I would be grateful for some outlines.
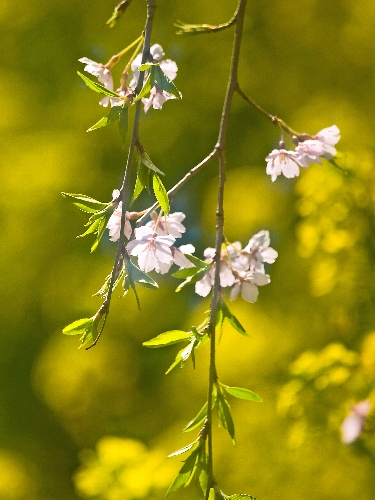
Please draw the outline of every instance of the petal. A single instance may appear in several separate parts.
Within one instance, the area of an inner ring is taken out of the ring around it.
[[[275,262],[275,260],[278,256],[278,252],[272,248],[270,247],[268,247],[261,251],[261,254],[263,262],[265,262],[271,264]]]
[[[207,274],[199,281],[195,284],[195,292],[199,295],[203,297],[205,297],[209,294],[212,287],[212,282],[211,277],[209,273],[205,273]]]
[[[245,281],[241,283],[241,292],[243,299],[251,303],[255,303],[257,299],[259,294],[258,288],[255,284]]]
[[[158,260],[153,250],[154,249],[146,249],[138,255],[138,260],[139,268],[145,272],[146,273],[147,273],[154,269],[158,264]]]
[[[356,415],[352,414],[345,418],[342,424],[341,429],[342,437],[341,439],[344,444],[348,444],[352,443],[357,440],[361,433],[362,433],[364,421],[363,417]]]
[[[232,302],[234,300],[238,297],[241,287],[240,283],[236,283],[233,287],[230,292],[230,296],[229,297]]]

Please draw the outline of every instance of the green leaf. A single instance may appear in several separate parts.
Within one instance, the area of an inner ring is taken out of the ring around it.
[[[158,284],[149,276],[141,270],[134,264],[132,263],[130,259],[129,260],[127,266],[127,273],[130,277],[133,282],[135,282],[139,283],[146,288],[150,288],[154,289],[158,288]]]
[[[152,86],[151,79],[151,75],[149,74],[146,79],[140,92],[137,96],[133,101],[133,103],[134,103],[138,101],[144,97],[150,92],[153,85]]]
[[[92,328],[93,318],[85,318],[83,319],[77,320],[67,326],[63,329],[63,334],[72,335],[76,335],[85,333],[87,330]]]
[[[153,66],[158,65],[158,63],[154,63],[149,62],[145,63],[140,66],[139,66],[138,70],[141,71],[145,71],[149,69]]]
[[[77,238],[80,238],[85,236],[89,234],[95,233],[96,232],[98,227],[100,223],[100,219],[94,221],[86,231],[80,235],[77,236]]]
[[[79,209],[88,213],[94,213],[103,209],[108,206],[108,204],[99,202],[99,201],[85,195],[79,194],[75,194],[62,192],[61,194],[66,198],[70,200],[73,204],[79,208]]]
[[[164,172],[163,172],[154,165],[146,151],[143,151],[141,155],[141,161],[143,165],[144,165],[149,169],[155,172],[156,173],[164,176],[165,175]]]
[[[120,96],[116,93],[108,89],[99,83],[93,81],[78,71],[77,72],[77,73],[82,79],[88,87],[96,92],[110,97],[114,97],[119,98]]]
[[[198,427],[205,419],[207,415],[207,401],[205,404],[194,419],[190,421],[187,425],[183,430],[183,432],[187,432],[192,430]]]
[[[170,208],[168,196],[167,192],[158,174],[154,173],[153,176],[153,189],[157,200],[160,206],[164,212],[168,215],[170,210]]]
[[[216,495],[215,490],[214,488],[210,488],[208,500],[214,500],[216,499]]]
[[[180,365],[181,369],[182,368],[191,354],[196,342],[195,338],[193,338],[189,344],[183,349],[179,351],[173,363],[169,368],[166,373],[167,374],[171,372],[176,366]]]
[[[128,130],[128,121],[129,109],[127,105],[126,106],[115,106],[111,109],[118,107],[120,110],[118,114],[118,125],[120,137],[123,149],[125,149],[126,145],[126,138]]]
[[[191,449],[193,448],[196,443],[196,441],[168,455],[168,458],[175,456],[177,456],[185,453]]]
[[[154,338],[150,340],[143,343],[144,346],[154,348],[162,347],[166,346],[185,341],[191,341],[192,335],[184,331],[177,330],[173,330],[161,334]]]
[[[96,233],[97,234],[96,239],[93,244],[90,251],[91,253],[95,251],[98,246],[101,239],[103,235],[105,230],[110,216],[108,214],[108,217],[104,216],[99,219],[99,222],[97,226]]]
[[[87,132],[92,131],[96,129],[104,127],[118,120],[119,114],[119,110],[122,108],[119,106],[112,106],[109,113],[88,129],[87,128]]]
[[[201,268],[189,267],[191,268],[184,268],[179,270],[172,274],[173,277],[183,279],[190,277],[192,277],[196,274],[201,271]]]
[[[257,500],[256,497],[250,496],[252,495],[242,494],[234,494],[230,496],[226,496],[226,499],[235,500],[241,500],[246,499],[253,500]]]
[[[223,384],[220,384],[226,391],[227,392],[233,396],[239,399],[255,401],[256,402],[263,402],[262,398],[258,395],[252,391],[247,389],[236,387],[230,387]]]
[[[211,264],[206,262],[200,259],[193,255],[189,254],[185,254],[185,255],[189,261],[191,261],[196,267],[205,268],[209,265]]]
[[[176,491],[180,486],[187,485],[194,475],[196,463],[198,458],[199,448],[196,448],[191,454],[185,461],[182,467],[170,486],[166,494],[167,497],[174,491]]]
[[[220,421],[222,425],[228,432],[231,437],[234,445],[235,443],[235,429],[233,420],[231,414],[229,405],[220,389],[219,388],[217,395],[217,406],[218,416]]]
[[[173,95],[178,99],[182,99],[182,94],[178,90],[174,84],[166,75],[162,70],[159,65],[153,65],[150,72],[152,76],[151,77],[154,85],[157,85],[160,89],[165,91]]]
[[[175,291],[178,292],[184,287],[189,284],[193,284],[201,280],[204,276],[209,270],[212,264],[213,263],[209,263],[208,265],[207,263],[205,268],[198,269],[196,273],[193,275],[189,277],[177,287]]]
[[[223,316],[222,315],[222,320],[223,322],[225,318],[233,328],[243,335],[247,337],[251,337],[250,336],[246,331],[238,320],[231,312],[223,300],[222,299],[220,306],[221,312]]]
[[[202,445],[200,455],[199,453],[197,468],[197,473],[199,477],[199,483],[204,494],[205,495],[207,488],[209,475],[208,470],[208,457],[204,445]]]

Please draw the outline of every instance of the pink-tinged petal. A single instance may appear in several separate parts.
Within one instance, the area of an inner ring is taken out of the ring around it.
[[[160,67],[162,70],[171,81],[175,79],[177,75],[178,68],[176,63],[173,61],[169,59],[160,62]]]
[[[164,235],[162,236],[157,236],[155,237],[155,241],[164,245],[169,246],[169,247],[173,245],[175,241],[175,238],[171,235]]]
[[[230,296],[229,297],[232,302],[234,300],[238,297],[241,287],[240,283],[236,283],[233,287],[230,292]]]
[[[230,268],[225,265],[222,261],[221,265],[220,274],[220,284],[222,287],[226,287],[231,286],[235,283],[236,279],[232,272]]]
[[[364,400],[352,406],[352,411],[361,416],[366,417],[370,411],[372,407],[372,405],[370,401],[368,400]]]
[[[158,260],[155,254],[152,250],[148,249],[146,249],[138,255],[138,264],[140,269],[146,273],[147,273],[156,268],[158,264]]]
[[[156,268],[155,266],[155,271],[161,274],[165,274],[168,273],[171,267],[173,262],[169,263],[163,263],[159,261],[158,262]]]
[[[187,244],[185,245],[181,245],[179,248],[179,249],[182,253],[192,255],[195,251],[195,247],[191,244]]]
[[[155,44],[150,47],[150,52],[154,60],[158,61],[157,62],[161,61],[165,54],[161,45],[159,44]]]
[[[120,190],[116,189],[114,189],[112,193],[112,201],[117,200],[120,195]]]
[[[261,251],[261,255],[264,263],[265,262],[271,264],[275,262],[275,260],[278,256],[278,252],[272,248],[270,247],[267,248]]]
[[[203,253],[205,258],[208,259],[213,259],[215,255],[215,249],[210,247],[209,247],[205,249]]]
[[[212,286],[212,279],[209,273],[205,273],[207,274],[199,281],[195,284],[195,292],[199,295],[203,297],[205,297],[210,293]]]
[[[130,255],[137,256],[147,248],[149,244],[147,241],[137,240],[136,239],[129,242],[126,247],[127,250]]]
[[[255,284],[245,281],[243,281],[241,285],[241,294],[244,300],[248,301],[248,302],[252,303],[256,302],[258,297],[259,293],[257,286]]]
[[[318,132],[315,137],[326,145],[331,146],[335,146],[340,139],[340,132],[339,128],[335,125],[331,126],[323,129]]]
[[[154,235],[153,231],[150,227],[146,226],[140,226],[140,227],[135,229],[135,236],[137,240],[141,240],[143,238],[150,238]]]
[[[186,258],[184,254],[181,250],[177,248],[173,248],[173,253],[174,263],[181,268],[185,268],[194,267],[194,265]]]
[[[361,434],[363,429],[364,421],[363,417],[353,414],[345,418],[342,424],[341,429],[342,437],[341,439],[344,444],[350,444],[357,440]]]
[[[171,248],[165,245],[157,244],[155,246],[155,255],[158,261],[162,263],[168,264],[172,264],[173,262],[173,258]]]
[[[127,239],[129,240],[132,234],[132,227],[130,222],[128,218],[126,218],[125,222],[124,233]]]
[[[266,274],[256,272],[256,273],[253,274],[251,280],[256,286],[262,286],[266,285],[270,283],[270,276]]]

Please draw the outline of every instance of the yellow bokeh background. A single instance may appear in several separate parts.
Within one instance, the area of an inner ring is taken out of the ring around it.
[[[85,88],[75,72],[83,69],[78,59],[84,56],[103,63],[139,36],[145,22],[145,0],[134,1],[113,30],[106,25],[115,3],[65,0],[57,3],[38,0],[25,4],[0,1],[2,43],[0,82],[1,180],[0,222],[3,243],[0,248],[1,285],[0,388],[0,500],[161,499],[184,457],[165,457],[196,438],[181,431],[206,402],[208,345],[198,351],[195,371],[190,363],[164,376],[179,348],[145,349],[141,343],[169,329],[188,329],[202,322],[210,303],[187,288],[176,295],[177,280],[156,275],[160,290],[140,289],[141,312],[131,294],[120,300],[115,292],[106,329],[96,349],[78,351],[78,338],[61,335],[62,328],[78,318],[91,317],[101,304],[95,294],[111,269],[115,248],[106,235],[95,253],[90,255],[90,236],[78,240],[87,218],[61,197],[60,191],[85,194],[109,202],[113,189],[120,187],[125,163],[115,125],[88,133],[84,132],[104,115],[97,96]],[[240,240],[244,246],[255,232],[267,228],[279,257],[269,269],[272,284],[261,288],[258,302],[252,305],[239,299],[229,306],[252,337],[248,340],[226,325],[217,350],[219,380],[228,385],[248,388],[263,396],[263,404],[230,399],[238,442],[235,448],[222,428],[215,428],[214,462],[220,487],[227,493],[247,493],[262,499],[374,500],[374,426],[370,419],[358,444],[344,447],[340,439],[340,426],[352,403],[369,398],[375,407],[375,286],[375,185],[373,124],[375,120],[375,5],[365,1],[263,1],[248,4],[239,69],[241,88],[257,102],[298,130],[312,134],[335,123],[341,130],[339,169],[325,162],[303,170],[297,180],[278,179],[274,184],[265,173],[265,158],[280,140],[278,130],[235,95],[228,130],[225,233],[230,241]],[[150,110],[141,120],[140,139],[155,164],[166,173],[165,184],[169,189],[215,146],[230,62],[233,30],[197,37],[175,36],[174,21],[219,24],[231,17],[237,2],[159,0],[153,38],[180,67],[175,83],[183,95],[182,101],[167,101],[162,111]],[[201,257],[205,247],[214,246],[218,164],[212,162],[174,197],[171,210],[186,212],[184,243],[193,243]],[[176,498],[200,498],[194,480],[191,486],[174,494]],[[135,208],[144,209],[154,201],[144,192]],[[116,68],[113,74],[118,81],[122,68]]]

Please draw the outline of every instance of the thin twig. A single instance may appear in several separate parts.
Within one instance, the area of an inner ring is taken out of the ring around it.
[[[239,0],[238,7],[236,13],[236,28],[234,38],[230,73],[221,119],[219,133],[216,148],[219,152],[219,178],[218,201],[216,213],[216,234],[215,255],[214,259],[215,265],[215,279],[213,287],[211,302],[209,327],[210,335],[210,359],[207,407],[208,451],[208,481],[205,499],[208,500],[211,487],[215,487],[215,481],[213,469],[212,414],[212,395],[215,384],[217,380],[216,359],[216,323],[217,311],[220,298],[220,267],[221,247],[223,242],[224,226],[224,196],[225,174],[225,149],[227,128],[232,99],[238,85],[238,66],[240,49],[242,37],[244,17],[247,0]]]
[[[170,201],[176,193],[194,176],[206,165],[214,158],[218,155],[218,149],[215,147],[211,153],[203,160],[199,164],[195,166],[174,186],[167,192]],[[146,210],[145,210],[143,215],[137,222],[137,227],[141,226],[146,218],[150,215],[150,213],[158,207],[160,203],[156,202]]]
[[[124,175],[123,182],[120,190],[119,203],[122,202],[122,211],[119,242],[118,243],[110,280],[108,292],[102,307],[104,306],[106,311],[106,315],[108,315],[118,267],[120,261],[123,257],[124,251],[124,232],[126,217],[126,204],[129,185],[130,171],[135,147],[139,134],[139,126],[141,106],[141,102],[139,100],[136,104],[135,114],[132,133]],[[156,5],[156,0],[147,0],[147,18],[144,33],[144,42],[142,54],[142,65],[148,60],[150,48],[151,35],[154,16]],[[142,88],[144,77],[144,72],[140,72],[136,90],[137,95]],[[96,341],[85,350],[87,350],[96,345],[98,339],[103,329],[102,328]]]
[[[269,113],[266,111],[248,96],[245,93],[240,87],[238,83],[237,84],[235,90],[253,109],[267,118],[274,124],[280,127],[290,134],[299,137],[304,137],[305,135],[294,130],[281,119],[278,117]]]

